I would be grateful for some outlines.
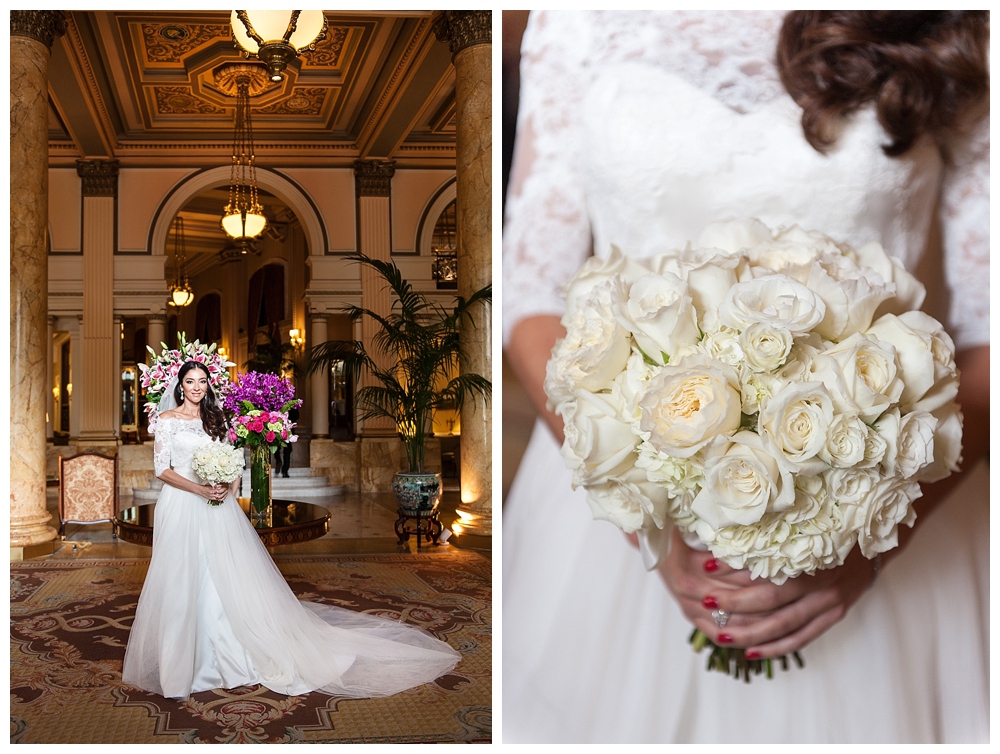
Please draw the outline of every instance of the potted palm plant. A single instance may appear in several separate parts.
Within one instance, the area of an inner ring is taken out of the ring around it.
[[[456,297],[454,307],[450,311],[412,288],[394,263],[357,254],[349,257],[379,273],[392,292],[394,300],[391,312],[385,317],[364,307],[348,306],[345,310],[353,320],[366,315],[380,326],[368,347],[360,341],[330,341],[316,345],[312,350],[308,370],[310,374],[340,361],[356,378],[366,369],[377,384],[368,384],[356,392],[355,399],[363,420],[375,417],[387,417],[395,423],[406,451],[408,470],[394,475],[393,490],[400,508],[405,510],[428,511],[435,509],[441,497],[441,474],[425,472],[424,464],[426,438],[430,435],[432,414],[437,410],[448,408],[460,410],[465,400],[477,395],[489,402],[492,382],[482,375],[458,372],[461,347],[460,333],[463,326],[472,326],[472,308],[491,302],[491,284],[479,290],[468,298]]]

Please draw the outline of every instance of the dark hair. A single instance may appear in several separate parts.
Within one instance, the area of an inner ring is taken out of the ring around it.
[[[969,106],[985,97],[989,90],[987,51],[989,40],[989,11],[791,11],[785,16],[779,37],[777,63],[783,86],[803,109],[802,124],[807,141],[822,153],[834,142],[834,122],[871,101],[875,104],[879,121],[892,141],[882,148],[889,157],[904,154],[924,132],[938,139],[956,124]]]
[[[200,404],[200,412],[204,430],[209,436],[220,439],[225,438],[227,431],[227,423],[224,413],[218,404],[207,367],[202,363],[195,361],[187,361],[182,366],[177,375],[178,382],[174,390],[174,398],[178,405],[183,403],[182,383],[186,375],[194,369],[200,369],[208,378],[207,391]]]

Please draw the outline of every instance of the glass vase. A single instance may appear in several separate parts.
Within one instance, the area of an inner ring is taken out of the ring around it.
[[[251,447],[251,455],[250,474],[251,478],[250,505],[250,513],[251,521],[255,527],[267,526],[267,520],[271,511],[271,473],[272,473],[270,448],[265,444]]]

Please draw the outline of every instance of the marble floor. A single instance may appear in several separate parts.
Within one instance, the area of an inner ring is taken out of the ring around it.
[[[271,548],[273,555],[364,553],[417,551],[413,536],[405,545],[399,545],[394,530],[397,512],[392,493],[348,493],[310,500],[311,503],[327,508],[331,514],[329,532],[321,538],[307,542]],[[128,558],[149,558],[150,548],[122,541],[113,537],[111,523],[87,525],[67,524],[64,538],[56,543],[56,552],[46,558],[73,559]],[[455,509],[459,501],[459,492],[446,489],[441,505],[440,521],[447,527],[455,518]],[[489,550],[489,540],[463,534],[465,541],[452,543],[478,550]],[[52,526],[58,530],[58,498],[50,490],[48,508],[53,517]],[[452,544],[437,547],[423,544],[420,552],[444,550]]]

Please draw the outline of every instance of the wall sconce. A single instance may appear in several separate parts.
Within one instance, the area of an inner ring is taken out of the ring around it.
[[[223,361],[229,361],[227,349],[221,346],[217,348],[217,353]]]
[[[301,335],[299,329],[295,328],[289,330],[290,343],[296,348],[299,348],[303,346],[305,341]]]
[[[72,398],[73,387],[72,383],[67,383],[66,388],[67,394],[69,398]]]
[[[59,401],[60,395],[60,387],[57,385],[52,388],[52,393],[55,401]]]

